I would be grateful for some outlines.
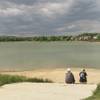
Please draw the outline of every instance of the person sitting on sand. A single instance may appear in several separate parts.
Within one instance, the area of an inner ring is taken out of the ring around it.
[[[87,74],[84,68],[79,74],[80,78],[79,82],[80,80],[80,83],[87,83]]]
[[[73,73],[72,73],[70,68],[68,68],[67,71],[65,79],[65,82],[68,84],[74,84],[75,83],[75,79]]]

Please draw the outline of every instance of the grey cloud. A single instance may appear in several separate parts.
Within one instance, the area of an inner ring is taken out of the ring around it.
[[[19,35],[23,33],[24,34],[33,34],[41,35],[45,33],[52,34],[60,34],[70,32],[70,33],[85,32],[100,32],[99,28],[100,24],[99,22],[100,20],[99,15],[100,17],[100,10],[98,9],[100,5],[100,4],[99,0],[59,0],[0,0],[0,33],[3,34],[14,34]]]

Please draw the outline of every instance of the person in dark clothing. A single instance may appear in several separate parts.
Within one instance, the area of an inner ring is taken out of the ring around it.
[[[65,79],[65,83],[70,84],[74,84],[75,83],[75,79],[73,74],[70,69],[69,67],[67,70],[67,71]]]
[[[87,74],[84,68],[79,74],[80,80],[79,78],[80,83],[87,83]]]

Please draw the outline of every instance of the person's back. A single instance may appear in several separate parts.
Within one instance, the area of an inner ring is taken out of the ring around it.
[[[74,83],[75,83],[75,79],[73,74],[70,70],[69,68],[67,74],[66,72],[65,82],[69,84]]]
[[[84,70],[79,73],[80,79],[79,81],[82,83],[86,83],[87,81],[87,72],[86,74],[85,69],[82,69]]]

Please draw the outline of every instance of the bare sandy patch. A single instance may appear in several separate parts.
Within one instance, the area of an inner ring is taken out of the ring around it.
[[[17,83],[13,84],[5,85],[1,88],[0,89],[0,99],[3,100],[80,100],[89,96],[93,94],[91,93],[96,89],[96,85],[91,85],[75,84],[69,85],[57,83]]]

